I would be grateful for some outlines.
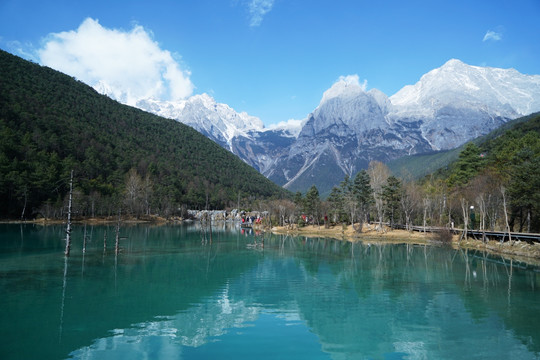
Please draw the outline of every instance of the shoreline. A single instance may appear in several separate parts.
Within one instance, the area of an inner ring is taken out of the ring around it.
[[[121,217],[119,222],[126,224],[134,224],[138,223],[143,224],[154,224],[177,223],[183,221],[182,219],[178,218],[167,219],[157,216],[146,216],[141,218]],[[61,220],[41,218],[40,219],[28,220],[0,220],[0,224],[26,224],[49,225],[57,225],[68,224],[66,219]],[[112,216],[108,217],[80,218],[72,219],[71,224],[90,224],[94,225],[107,224],[116,224],[119,220],[117,216]]]
[[[370,243],[391,244],[398,244],[405,243],[419,245],[445,246],[440,241],[436,239],[436,235],[432,233],[412,232],[405,230],[394,229],[394,230],[387,229],[383,232],[379,232],[373,229],[367,228],[361,233],[356,232],[349,224],[345,229],[342,225],[330,226],[328,229],[323,226],[309,225],[301,228],[274,227],[270,231],[276,234],[312,237],[324,237],[353,242],[361,241],[359,242],[369,241]],[[453,235],[451,242],[447,243],[455,249],[464,249],[480,251],[485,251],[493,255],[503,256],[509,259],[523,262],[535,266],[540,266],[540,244],[529,244],[525,242],[516,241],[511,244],[507,242],[502,243],[492,240],[485,243],[479,240],[471,239],[463,240],[459,241],[459,235]]]
[[[279,226],[270,228],[256,227],[260,230],[282,235],[331,238],[342,241],[361,242],[366,241],[379,244],[401,244],[405,243],[419,245],[445,246],[436,239],[434,233],[426,233],[396,229],[392,230],[385,227],[385,231],[376,231],[373,227],[364,226],[362,233],[356,232],[351,225],[334,225],[327,228],[322,225],[309,225],[299,228],[295,224],[293,227]],[[459,241],[459,235],[453,235],[451,242],[447,243],[455,249],[463,249],[483,251],[536,266],[540,266],[540,244],[533,244],[517,241],[512,244],[508,242],[489,241],[485,243],[474,239],[470,239]],[[139,218],[121,218],[120,223],[129,225],[138,224],[159,225],[183,223],[184,219],[178,218],[165,219],[157,216],[147,216]],[[67,220],[54,220],[41,218],[41,219],[23,221],[17,220],[0,221],[0,223],[11,224],[59,225],[66,224]],[[104,218],[96,218],[76,219],[71,222],[74,224],[106,225],[118,223],[118,217],[113,216]]]

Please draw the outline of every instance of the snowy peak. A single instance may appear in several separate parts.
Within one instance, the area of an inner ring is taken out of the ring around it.
[[[451,59],[442,66],[427,73],[415,84],[404,87],[390,98],[393,108],[388,117],[394,122],[408,123],[421,121],[420,130],[435,150],[453,148],[473,138],[483,135],[511,119],[540,110],[540,75],[524,75],[513,69],[503,69],[468,65],[456,59]]]
[[[264,126],[261,120],[244,112],[239,113],[227,105],[217,102],[210,95],[206,94],[194,95],[186,100],[174,102],[149,99],[137,101],[136,106],[142,109],[164,117],[174,119],[190,126],[222,145],[230,149],[232,139],[238,136],[249,136],[249,132],[264,130]]]
[[[311,136],[318,133],[329,131],[330,128],[333,133],[344,134],[348,132],[357,134],[367,130],[387,127],[385,116],[391,106],[387,96],[378,90],[371,90],[366,92],[366,82],[361,84],[357,75],[341,76],[323,95],[319,105],[308,117],[308,120],[299,136]]]
[[[447,61],[441,68],[452,67],[466,66],[466,64],[460,60],[455,58]]]
[[[325,91],[321,100],[320,104],[322,104],[333,98],[340,97],[355,97],[365,92],[366,86],[366,82],[360,84],[358,75],[349,75],[347,76],[341,76],[329,89]]]
[[[471,66],[466,64],[460,60],[458,59],[450,59],[444,64],[439,69],[443,71],[456,71],[460,69],[465,69],[468,67],[473,67]]]
[[[238,113],[228,105],[221,103],[217,103],[212,97],[205,93],[198,95],[191,96],[186,102],[186,106],[191,110],[191,115],[198,116],[200,121],[205,121],[204,116],[207,116],[208,121],[212,120],[223,123],[223,125],[233,130],[233,132],[239,131],[239,132],[256,130],[261,131],[264,127],[263,123],[259,118],[249,115],[245,112]]]
[[[456,104],[470,108],[483,106],[487,111],[494,111],[498,116],[513,117],[527,114],[540,109],[540,75],[524,75],[513,69],[505,69],[474,66],[468,65],[457,59],[451,59],[442,66],[427,73],[414,85],[406,86],[389,98],[397,111],[409,115],[415,114],[424,116],[450,104]]]

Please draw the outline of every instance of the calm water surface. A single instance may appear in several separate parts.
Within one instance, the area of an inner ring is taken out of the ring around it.
[[[540,275],[537,268],[476,252],[410,245],[371,245],[367,242],[354,244],[324,239],[307,239],[245,232],[233,227],[214,227],[212,238],[195,226],[131,226],[121,228],[121,253],[114,256],[114,226],[74,227],[72,254],[67,260],[63,255],[64,228],[60,226],[0,225],[0,359],[371,359],[540,359]],[[87,239],[86,252],[82,251],[85,231]]]

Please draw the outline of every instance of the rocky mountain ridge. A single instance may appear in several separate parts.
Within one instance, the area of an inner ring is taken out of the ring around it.
[[[325,92],[318,107],[301,122],[301,128],[279,127],[267,129],[257,117],[235,111],[227,105],[218,103],[207,94],[197,95],[178,103],[145,100],[136,103],[141,109],[188,124],[234,153],[273,181],[293,191],[304,191],[315,183],[323,194],[344,178],[345,174],[353,175],[373,160],[387,161],[407,155],[454,148],[474,138],[485,134],[511,119],[540,110],[540,75],[524,75],[513,69],[502,69],[467,65],[459,60],[451,59],[442,66],[427,73],[414,85],[407,85],[390,97],[376,89],[366,90],[365,84],[361,84],[356,75],[342,77]]]

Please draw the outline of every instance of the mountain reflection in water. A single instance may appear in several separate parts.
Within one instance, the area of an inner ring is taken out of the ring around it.
[[[355,244],[327,239],[310,239],[243,232],[233,226],[213,228],[212,242],[197,226],[134,226],[122,228],[122,252],[116,257],[114,253],[114,227],[99,226],[86,229],[89,239],[85,255],[80,244],[75,240],[71,257],[64,261],[61,227],[1,225],[0,265],[1,307],[2,340],[1,358],[76,358],[93,359],[116,358],[161,358],[192,359],[222,358],[361,359],[452,359],[460,358],[519,359],[540,358],[540,309],[537,269],[486,254],[428,246]],[[75,227],[73,238],[82,240],[84,227]],[[108,235],[109,249],[102,251],[105,231]]]

